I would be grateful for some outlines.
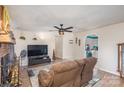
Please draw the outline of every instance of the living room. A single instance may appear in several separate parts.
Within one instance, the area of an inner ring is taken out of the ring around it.
[[[16,57],[17,64],[16,62],[14,66],[16,68],[11,67],[14,63],[8,64],[7,63],[7,68],[3,69],[2,65],[6,65],[5,64],[1,64],[2,77],[1,86],[5,86],[34,87],[43,87],[41,86],[50,87],[58,87],[62,86],[67,87],[85,87],[112,87],[116,86],[119,87],[123,87],[124,83],[123,74],[124,74],[122,57],[123,57],[123,53],[120,52],[123,48],[123,44],[124,36],[123,38],[124,31],[123,33],[124,27],[124,14],[123,12],[124,6],[118,6],[114,5],[112,6],[108,5],[104,6],[99,6],[95,5],[93,6],[89,5],[85,6],[81,5],[75,6],[52,6],[48,5],[44,6],[40,5],[38,6],[34,6],[30,5],[30,6],[25,5],[21,6],[9,5],[5,5],[7,6],[2,6],[4,12],[0,15],[4,15],[4,17],[0,17],[2,26],[1,27],[1,34],[0,40],[1,44],[5,44],[12,45],[13,48],[9,47],[10,48],[9,55],[13,55],[13,60]],[[81,65],[82,69],[81,68],[77,68],[78,64],[83,64],[84,60],[84,63],[88,63],[91,65],[91,69],[87,67],[90,74],[87,75],[85,71],[80,73],[85,66]],[[51,70],[53,64],[55,66],[52,70],[63,71],[62,75],[58,76],[54,73],[54,80],[52,79]],[[8,65],[12,68],[12,73],[15,69],[17,70],[16,75],[16,79],[14,79],[14,83],[9,81],[13,80],[12,76],[10,76],[11,69],[8,66]],[[9,39],[5,39],[8,37],[8,34],[2,34],[8,31],[12,31],[13,35],[12,35],[14,42]],[[80,78],[84,78],[84,81],[86,81],[85,79],[89,80],[86,82],[81,81]],[[68,69],[74,69],[74,71],[68,72]],[[74,84],[70,83],[69,79],[72,79]],[[3,70],[9,70],[8,74],[4,74],[7,73]],[[46,70],[50,73],[40,71],[42,70]],[[1,63],[2,63],[2,59],[3,53],[0,59]],[[82,73],[84,73],[86,77],[81,76]],[[79,79],[74,80],[74,76]],[[108,79],[112,82],[107,83]],[[92,63],[95,61],[97,63],[91,64],[90,63]],[[45,81],[46,75],[48,80]],[[68,73],[64,73],[66,69]],[[78,72],[80,74],[73,74]],[[79,84],[80,81],[84,83]],[[63,79],[65,75],[66,79]],[[87,15],[92,15],[90,17]],[[6,59],[6,55],[4,54],[4,55]],[[50,72],[48,71],[50,68]],[[70,78],[72,74],[72,78]],[[10,78],[10,80],[7,79]]]

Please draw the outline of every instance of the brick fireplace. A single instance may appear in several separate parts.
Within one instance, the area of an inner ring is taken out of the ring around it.
[[[0,5],[0,85],[5,86],[7,85],[9,81],[9,77],[10,71],[11,68],[14,63],[15,60],[14,55],[14,48],[15,40],[13,32],[10,28],[11,27],[10,24],[10,17],[8,12],[7,7]]]

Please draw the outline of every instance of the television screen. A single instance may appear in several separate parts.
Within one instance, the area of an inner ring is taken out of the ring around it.
[[[36,56],[47,55],[48,53],[48,46],[46,45],[28,45],[28,57],[32,56]]]

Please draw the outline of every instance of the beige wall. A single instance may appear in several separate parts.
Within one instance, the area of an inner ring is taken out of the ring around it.
[[[124,42],[124,23],[119,23],[121,24],[115,24],[101,28],[98,29],[85,32],[81,32],[75,33],[75,37],[81,38],[81,41],[82,43],[80,47],[79,46],[75,46],[75,59],[79,59],[85,57],[85,52],[84,48],[85,44],[85,39],[87,35],[95,34],[98,35],[99,39],[98,40],[98,48],[99,46],[98,55],[98,63],[97,65],[99,68],[112,73],[117,74],[118,74],[117,71],[117,44],[120,43]]]

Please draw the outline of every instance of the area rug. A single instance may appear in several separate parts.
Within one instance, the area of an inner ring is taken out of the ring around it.
[[[90,81],[89,81],[88,85],[84,86],[87,87],[92,87],[102,79],[99,78],[94,78]]]
[[[42,66],[31,68],[28,69],[33,71],[34,74],[35,72],[34,76],[30,76],[31,84],[32,82],[32,87],[39,87],[38,79],[38,75],[40,70],[48,70],[50,67],[50,65],[44,65],[46,66]]]

